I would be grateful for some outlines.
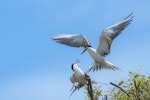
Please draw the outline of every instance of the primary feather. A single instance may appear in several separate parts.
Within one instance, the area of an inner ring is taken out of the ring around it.
[[[132,20],[133,16],[132,17],[132,12],[131,14],[122,20],[111,26],[107,28],[103,31],[102,32],[100,36],[99,37],[99,43],[97,49],[96,49],[98,52],[99,53],[103,56],[108,55],[110,52],[110,47],[113,40],[114,39],[129,25]]]
[[[74,47],[81,47],[85,46],[89,44],[88,40],[86,39],[87,38],[80,34],[51,34],[52,37],[50,38],[53,40],[55,40],[59,43]]]

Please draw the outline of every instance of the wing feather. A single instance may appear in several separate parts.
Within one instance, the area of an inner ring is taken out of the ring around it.
[[[85,39],[87,38],[80,34],[50,34],[52,40],[54,40],[59,43],[62,44],[69,46],[76,47],[80,47],[84,46],[89,45],[89,43],[87,39]]]
[[[99,43],[97,49],[96,49],[98,53],[102,55],[103,56],[108,55],[110,52],[110,47],[113,40],[114,39],[118,36],[121,32],[122,31],[129,25],[132,20],[133,16],[132,17],[132,12],[131,14],[127,16],[127,17],[113,25],[107,28],[103,31],[99,37]]]

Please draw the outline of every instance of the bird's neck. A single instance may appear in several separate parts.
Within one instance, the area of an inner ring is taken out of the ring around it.
[[[96,49],[92,48],[93,47],[88,47],[87,51],[90,53],[91,52],[96,52]]]
[[[100,55],[97,53],[96,49],[89,47],[87,50],[92,58],[95,60],[99,59]]]
[[[76,64],[74,67],[74,71],[77,72],[81,70]]]

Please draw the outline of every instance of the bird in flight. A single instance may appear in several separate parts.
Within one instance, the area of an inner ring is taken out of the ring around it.
[[[110,62],[104,59],[104,57],[110,53],[110,48],[113,40],[128,26],[132,20],[133,16],[133,13],[132,13],[128,15],[128,16],[121,20],[109,27],[108,27],[102,31],[99,37],[99,40],[97,48],[95,49],[92,47],[86,37],[80,34],[50,34],[52,40],[54,40],[61,44],[62,44],[73,47],[84,47],[84,51],[80,54],[82,54],[86,51],[88,51],[90,55],[94,60],[94,61],[90,66],[88,69],[88,71],[92,71],[91,70],[95,71],[103,69],[117,70],[119,68]]]

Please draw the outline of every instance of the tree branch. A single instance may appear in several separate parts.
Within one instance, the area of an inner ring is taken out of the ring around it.
[[[137,83],[135,79],[133,82],[134,82],[134,86],[136,91],[136,100],[143,100],[141,97],[140,92],[141,92],[139,88],[139,84],[137,87]]]
[[[87,87],[88,93],[90,96],[91,100],[94,100],[94,96],[92,87],[92,83],[90,78],[86,73],[86,78],[88,82]]]
[[[118,88],[130,98],[130,94],[124,90],[124,89],[117,85],[111,82],[110,83],[110,84]]]

